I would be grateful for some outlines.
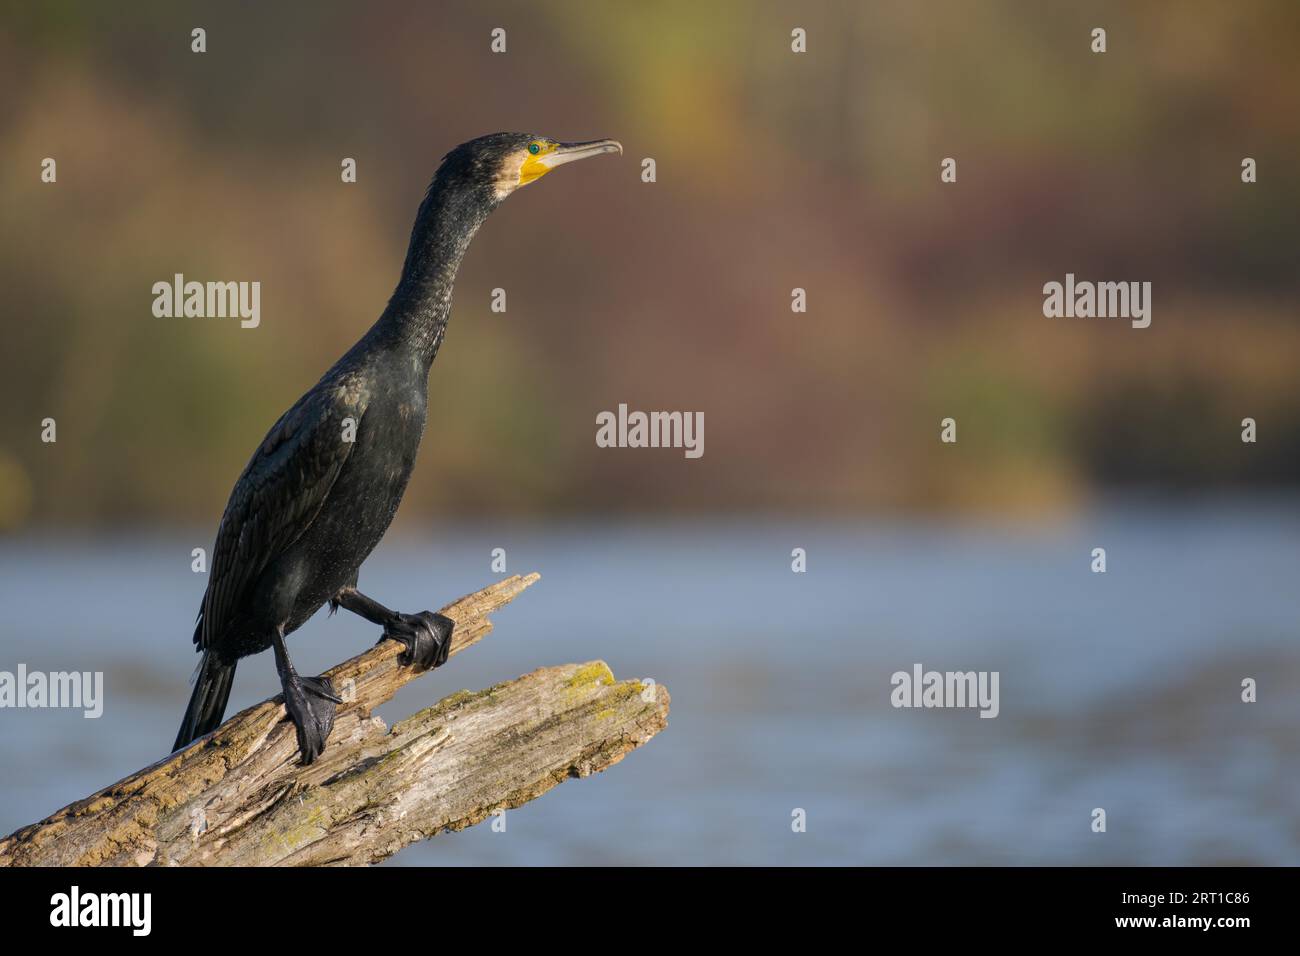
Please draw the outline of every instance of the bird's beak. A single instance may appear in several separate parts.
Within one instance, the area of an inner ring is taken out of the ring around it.
[[[586,142],[574,143],[559,143],[554,150],[538,158],[538,162],[549,170],[574,161],[613,152],[623,154],[623,146],[612,138]]]

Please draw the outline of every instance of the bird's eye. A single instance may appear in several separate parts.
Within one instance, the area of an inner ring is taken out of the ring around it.
[[[529,153],[533,155],[537,155],[540,151],[540,147],[538,143],[534,142],[528,146]]]

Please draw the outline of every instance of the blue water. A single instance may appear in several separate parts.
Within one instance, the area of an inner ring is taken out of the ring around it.
[[[564,525],[402,527],[363,567],[361,586],[392,607],[435,608],[492,580],[491,550],[506,548],[509,573],[541,571],[542,581],[496,615],[497,629],[481,644],[407,688],[379,712],[391,721],[459,688],[479,688],[547,664],[604,659],[619,677],[653,677],[673,695],[668,729],[606,773],[570,781],[508,816],[504,834],[483,825],[406,848],[392,864],[665,863],[1093,864],[1300,864],[1300,656],[1300,511],[1294,502],[1116,505],[1045,527],[931,521],[883,524],[695,521]],[[107,682],[105,716],[93,721],[69,711],[0,710],[0,832],[31,822],[165,754],[183,710],[196,658],[188,641],[204,580],[190,571],[190,549],[210,546],[209,531],[148,537],[10,539],[0,543],[0,670],[103,670]],[[890,707],[890,674],[921,662],[927,669],[1000,671],[1000,717],[980,720],[973,710],[903,710]],[[376,629],[353,616],[319,615],[290,639],[298,670],[316,673],[373,643]],[[241,663],[229,713],[279,691],[272,661],[265,654]],[[1259,680],[1259,702],[1240,702],[1242,678]],[[1108,573],[1090,573],[1090,551],[1107,548]],[[792,574],[790,551],[807,549],[808,573]],[[1092,808],[1107,809],[1107,833],[1090,832]],[[807,811],[807,832],[791,832],[793,809]]]

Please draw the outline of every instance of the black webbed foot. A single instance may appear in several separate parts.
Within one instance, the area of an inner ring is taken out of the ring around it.
[[[440,666],[446,662],[449,654],[454,623],[449,617],[433,612],[426,611],[416,614],[398,614],[385,628],[381,641],[386,638],[398,641],[407,648],[399,657],[399,663],[406,667],[412,665],[421,670]]]
[[[336,706],[343,701],[334,694],[330,680],[324,677],[296,677],[284,685],[285,707],[295,726],[300,754],[303,765],[310,765],[323,752],[334,722]]]

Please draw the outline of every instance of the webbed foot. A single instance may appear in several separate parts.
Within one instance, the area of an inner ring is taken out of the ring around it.
[[[447,662],[455,622],[444,615],[428,611],[415,614],[399,614],[386,626],[381,639],[393,639],[403,644],[406,649],[399,657],[399,663],[405,666],[412,665],[421,670],[438,667]]]
[[[334,694],[330,680],[324,677],[299,677],[295,675],[294,679],[283,684],[286,711],[295,726],[299,750],[303,765],[310,765],[323,752],[334,722],[336,706],[343,701]]]

